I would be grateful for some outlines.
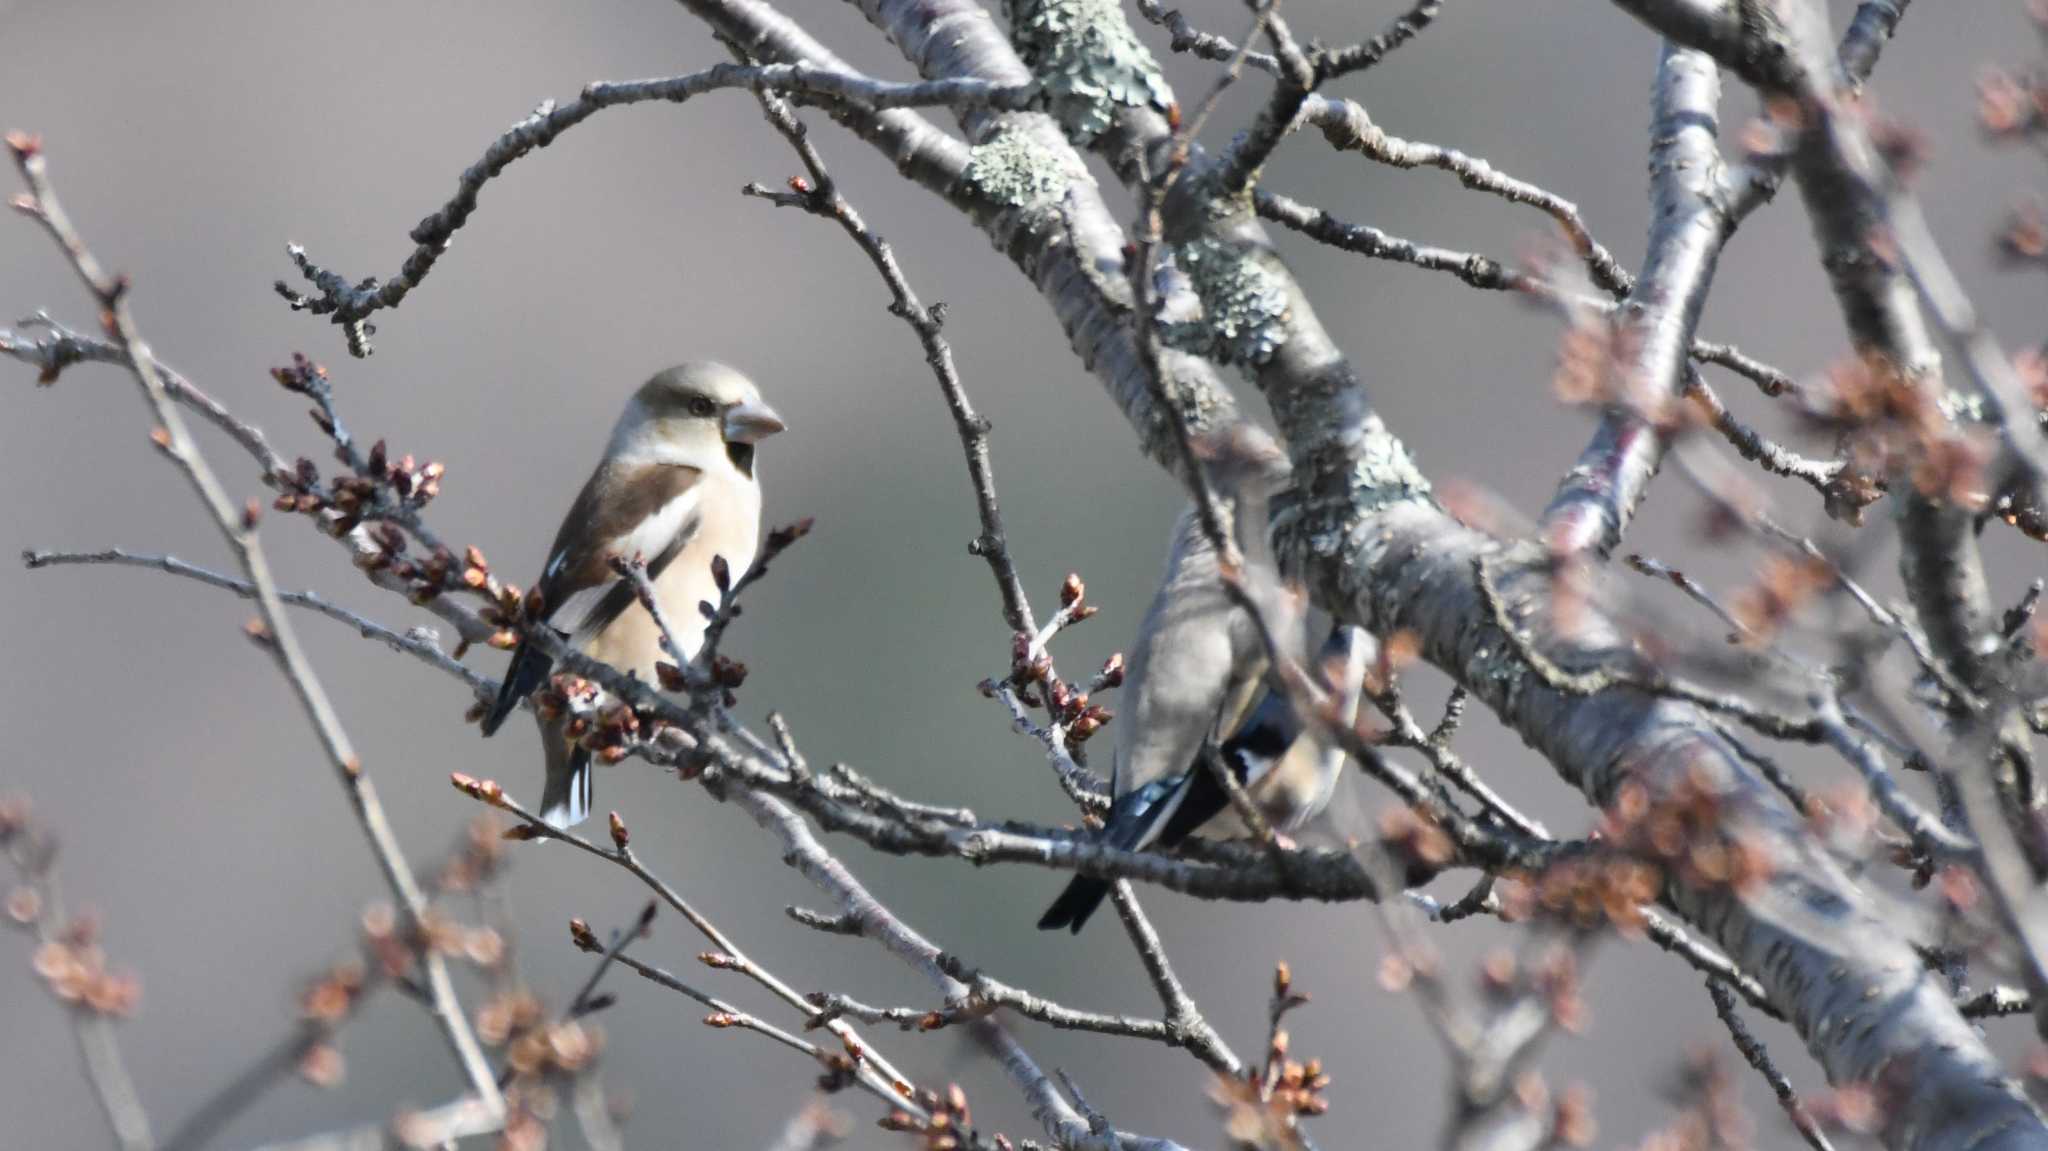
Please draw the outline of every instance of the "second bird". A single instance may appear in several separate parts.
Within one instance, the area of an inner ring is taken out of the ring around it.
[[[697,605],[720,600],[712,572],[713,557],[723,557],[735,579],[753,563],[760,535],[761,499],[755,468],[756,444],[786,427],[745,375],[721,363],[691,363],[664,370],[643,384],[630,400],[612,432],[603,457],[573,503],[560,527],[537,585],[547,625],[583,653],[651,683],[665,654],[659,627],[609,565],[613,556],[642,559],[685,663],[697,656],[706,622]],[[569,827],[585,819],[592,809],[591,753],[566,739],[560,718],[539,723],[547,770],[541,815],[553,827]],[[484,735],[492,735],[521,700],[547,682],[554,661],[531,642],[523,642],[514,655],[498,697],[481,724]]]

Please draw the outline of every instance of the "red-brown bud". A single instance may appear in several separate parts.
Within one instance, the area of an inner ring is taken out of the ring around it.
[[[572,942],[577,948],[586,952],[601,952],[603,948],[586,921],[580,918],[571,918],[569,925],[570,934]]]
[[[1063,607],[1071,607],[1080,602],[1085,597],[1085,584],[1077,573],[1068,573],[1060,588],[1060,602]]]

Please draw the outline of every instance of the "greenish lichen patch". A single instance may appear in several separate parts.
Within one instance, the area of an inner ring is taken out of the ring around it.
[[[1076,181],[1095,182],[1075,154],[1034,139],[1028,129],[1013,123],[1002,126],[972,149],[961,179],[973,193],[985,199],[1019,209],[1034,210],[1060,202]]]
[[[1417,466],[1404,443],[1387,429],[1377,414],[1368,414],[1362,424],[1361,441],[1351,479],[1351,486],[1356,506],[1363,510],[1375,510],[1393,503],[1426,497],[1432,490],[1428,480]]]
[[[1172,347],[1214,360],[1254,367],[1264,364],[1285,342],[1288,335],[1289,293],[1286,279],[1266,266],[1264,254],[1248,246],[1202,237],[1170,247],[1171,255],[1188,280],[1201,306],[1200,317],[1164,321],[1160,335]]]
[[[1164,111],[1173,98],[1149,50],[1137,39],[1116,0],[1004,0],[1014,46],[1045,88],[1049,107],[1073,142],[1083,146],[1109,127],[1118,107],[1154,106]]]

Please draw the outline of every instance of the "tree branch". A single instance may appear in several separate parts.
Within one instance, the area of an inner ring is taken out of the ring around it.
[[[186,428],[179,402],[197,402],[198,394],[175,396],[165,383],[152,352],[142,340],[127,303],[127,280],[105,276],[64,213],[49,183],[39,142],[16,134],[7,140],[30,194],[16,206],[41,224],[69,258],[76,273],[107,315],[109,334],[115,339],[159,424],[151,439],[176,464],[216,523],[255,592],[262,618],[263,642],[296,696],[348,796],[388,884],[417,936],[414,950],[427,979],[431,1011],[487,1116],[503,1118],[505,1104],[455,993],[444,959],[424,942],[421,925],[427,902],[391,829],[375,791],[298,641],[273,581],[252,517],[233,505]]]

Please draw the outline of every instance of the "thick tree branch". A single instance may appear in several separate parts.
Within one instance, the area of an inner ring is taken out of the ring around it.
[[[1595,436],[1566,477],[1542,518],[1545,542],[1560,556],[1608,555],[1618,543],[1657,470],[1689,368],[1687,358],[1721,250],[1734,227],[1724,202],[1725,179],[1718,144],[1719,73],[1711,57],[1666,43],[1658,69],[1650,135],[1651,227],[1646,258],[1617,325],[1620,349],[1617,388]]]
[[[1657,795],[1704,770],[1718,783],[1733,828],[1762,837],[1781,864],[1761,890],[1744,893],[1678,887],[1673,900],[1764,984],[1835,1080],[1868,1081],[1897,1059],[1909,1059],[1916,1072],[1899,1114],[1915,1116],[1914,1143],[1954,1147],[1999,1123],[2019,1144],[2048,1137],[2048,1133],[1944,994],[1919,972],[1918,958],[1810,837],[1801,821],[1694,709],[1621,687],[1586,698],[1558,693],[1513,663],[1505,637],[1489,625],[1470,578],[1471,561],[1499,546],[1451,523],[1427,498],[1428,484],[1371,410],[1352,371],[1271,249],[1238,218],[1226,216],[1207,227],[1241,265],[1256,268],[1287,294],[1282,343],[1256,372],[1294,455],[1300,501],[1283,512],[1282,538],[1318,600],[1353,623],[1383,631],[1410,628],[1423,638],[1423,652],[1501,714],[1591,798],[1605,803],[1630,779]],[[1008,82],[1024,79],[1022,69],[978,19],[939,20],[947,4],[865,0],[862,6],[926,75],[979,75]],[[1519,603],[1543,603],[1542,577],[1519,565],[1510,590]],[[1574,651],[1612,650],[1617,640],[1597,622],[1574,637]],[[1143,429],[1147,411],[1125,402],[1126,413]],[[1132,393],[1111,386],[1120,402]]]

